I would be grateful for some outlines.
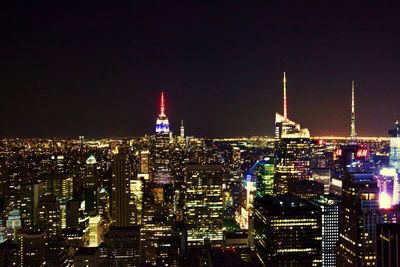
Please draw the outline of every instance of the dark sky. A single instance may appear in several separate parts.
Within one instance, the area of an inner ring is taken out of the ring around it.
[[[1,38],[0,43],[0,136],[39,137],[63,136],[68,137],[136,136],[153,133],[155,120],[159,112],[159,94],[163,87],[166,94],[167,112],[173,132],[178,132],[180,120],[184,119],[187,134],[201,136],[273,135],[274,113],[282,110],[282,72],[287,72],[289,117],[310,129],[312,135],[348,135],[350,130],[350,113],[351,79],[356,81],[357,115],[357,133],[363,136],[379,135],[384,136],[395,120],[400,118],[399,91],[400,63],[400,6],[378,4],[376,0],[361,4],[350,4],[346,2],[322,1],[305,5],[293,2],[267,3],[263,1],[256,3],[229,1],[213,4],[209,1],[178,1],[133,1],[129,4],[103,4],[98,1],[80,1],[81,5],[54,3],[40,4],[27,4],[23,1],[14,1],[12,5],[0,7]]]

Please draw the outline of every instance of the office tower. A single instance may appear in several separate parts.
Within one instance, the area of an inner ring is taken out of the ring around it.
[[[355,119],[356,121],[355,112],[355,92],[354,79],[352,82],[352,96],[351,113],[351,131],[350,136],[352,143],[355,143],[356,141],[356,130]]]
[[[389,130],[389,134],[391,135],[390,140],[390,151],[389,160],[390,166],[397,169],[398,171],[400,168],[400,122],[396,121],[395,127],[393,129]]]
[[[377,267],[400,267],[400,224],[377,224],[377,236],[376,234],[377,253],[376,258],[377,256],[376,264],[377,262]]]
[[[109,221],[110,219],[110,198],[109,194],[105,188],[102,188],[99,193],[99,214],[103,220]]]
[[[275,176],[274,187],[275,193],[280,194],[288,192],[287,184],[289,180],[306,180],[311,178],[310,163],[310,156],[311,152],[310,145],[310,134],[307,128],[301,129],[300,125],[288,119],[287,110],[286,87],[286,77],[284,72],[284,116],[276,113],[275,126],[275,137],[278,139],[275,154]]]
[[[185,131],[184,127],[183,120],[181,120],[180,133],[179,140],[181,143],[185,142]]]
[[[100,179],[99,175],[100,167],[94,155],[92,155],[87,158],[86,162],[84,178],[83,185],[84,189],[85,207],[86,211],[89,215],[94,216],[98,214],[99,210],[99,197]]]
[[[84,148],[85,142],[85,140],[84,136],[79,136],[79,145],[81,152]]]
[[[379,175],[376,175],[377,185],[379,187],[379,191],[380,207],[383,208],[389,208],[393,205],[398,204],[399,198],[399,187],[397,182],[398,180],[398,173],[396,169],[391,167],[389,168],[384,167],[380,170]]]
[[[129,213],[129,200],[130,196],[129,192],[130,188],[129,189],[130,184],[129,183],[132,176],[132,172],[128,155],[124,153],[114,154],[113,164],[112,181],[112,198],[111,205],[113,225],[117,227],[125,227],[129,226],[130,222]]]
[[[266,194],[270,194],[272,195],[274,191],[274,173],[275,175],[274,158],[272,157],[267,157],[257,162],[257,167],[255,168],[256,180],[257,196],[262,196]]]
[[[100,215],[96,215],[94,216],[90,216],[89,219],[89,246],[92,247],[97,247],[101,242],[103,230],[102,231],[101,219]]]
[[[66,218],[66,227],[70,229],[81,229],[82,227],[85,223],[84,222],[88,220],[88,216],[85,212],[85,201],[80,199],[72,199],[67,202],[67,203],[66,207],[68,211]],[[87,227],[83,227],[84,230]]]
[[[140,174],[149,174],[149,150],[143,150],[141,151],[140,152]],[[148,175],[147,178],[148,180]]]
[[[376,224],[380,221],[379,212],[379,200],[378,202],[379,189],[374,178],[372,173],[347,173],[343,181],[342,192],[342,202],[339,215],[339,226],[340,231],[338,251],[338,266],[371,266],[375,264],[376,258],[375,240],[376,236]]]
[[[61,217],[61,227],[62,229],[66,228],[66,204],[68,200],[72,199],[73,193],[73,179],[72,175],[66,174],[54,174],[50,175],[43,175],[41,178],[44,184],[44,194],[53,194],[60,203],[60,207],[61,211],[60,215]]]
[[[47,194],[54,194],[58,200],[62,201],[71,199],[73,194],[73,179],[72,175],[66,174],[57,174],[53,175],[44,175],[39,178],[43,182],[44,186],[44,193]]]
[[[277,194],[288,192],[288,181],[293,180],[307,180],[311,178],[310,161],[310,141],[309,134],[297,133],[287,134],[283,133],[277,144],[277,148],[275,154],[275,180],[274,189]]]
[[[100,267],[100,262],[99,264],[100,258],[100,248],[98,247],[80,247],[74,256],[73,261],[73,266],[76,267],[89,267],[87,266],[94,267]]]
[[[60,174],[64,173],[65,169],[65,160],[64,155],[53,155],[50,157],[51,167],[51,173],[54,174]]]
[[[223,211],[222,192],[222,177],[225,171],[222,165],[216,164],[195,164],[191,165],[187,165],[185,173],[186,193],[186,203],[185,212],[188,237],[188,246],[203,246],[206,238],[213,244],[220,244],[222,241],[222,215]]]
[[[45,266],[46,262],[46,240],[47,242],[46,232],[44,229],[36,228],[37,227],[30,229],[25,229],[18,234],[18,253],[17,262],[18,266]]]
[[[17,238],[17,233],[18,231],[21,227],[21,215],[19,210],[18,209],[14,209],[10,211],[7,218],[6,223],[7,239],[9,239],[15,241]]]
[[[50,266],[61,266],[65,263],[66,259],[65,248],[65,241],[62,236],[61,223],[61,213],[60,204],[55,195],[51,194],[46,194],[41,197],[39,202],[38,209],[38,227],[45,230],[46,242],[46,263]]]
[[[43,187],[43,183],[32,183],[30,184],[21,185],[21,220],[23,225],[29,227],[36,225],[38,218],[37,213],[37,209],[39,202],[40,197],[42,196],[44,191]]]
[[[302,198],[317,198],[320,196],[324,195],[324,185],[321,183],[315,181],[307,180],[292,180],[288,181],[288,192],[298,196]]]
[[[47,230],[46,234],[48,238],[55,238],[61,236],[61,219],[60,204],[57,200],[56,196],[52,194],[46,194],[41,197],[37,210],[38,210],[38,225]]]
[[[155,145],[154,149],[155,165],[156,167],[161,166],[168,166],[170,159],[169,147],[170,139],[170,135],[169,122],[167,116],[166,118],[165,109],[164,94],[165,93],[161,92],[161,98],[160,113],[158,117],[156,122],[155,137]]]
[[[312,202],[319,206],[322,212],[322,267],[337,267],[337,244],[339,237],[339,199],[334,196],[323,196],[316,199],[312,200]]]
[[[104,237],[104,241],[100,247],[100,266],[122,266],[131,267],[139,266],[140,262],[140,226],[134,226],[132,227],[111,227],[108,233]]]
[[[175,221],[173,199],[174,201],[174,192],[172,183],[171,174],[165,173],[158,173],[153,181],[143,181],[142,188],[142,196],[143,201],[142,210],[143,214],[141,220],[142,225],[141,230],[143,257],[146,263],[153,265],[156,265],[158,255],[157,253],[157,248],[161,238],[166,238],[172,236],[172,231]]]
[[[395,169],[397,174],[393,181],[393,204],[399,204],[400,200],[400,177],[399,173],[400,171],[400,125],[399,121],[396,121],[395,127],[393,129],[389,130],[389,134],[391,135],[390,140],[390,146],[389,163],[390,167]]]
[[[142,187],[142,182],[141,180],[137,180],[131,179],[129,185],[129,193],[130,191],[129,198],[129,204],[130,210],[129,208],[130,225],[140,225],[142,220],[142,201],[143,199],[142,194],[143,196]]]
[[[181,232],[173,230],[170,235],[166,236],[160,237],[157,243],[156,252],[157,256],[156,261],[156,266],[174,266],[178,267],[181,259],[184,252],[185,241],[184,236]]]
[[[256,199],[254,210],[254,244],[256,255],[263,266],[272,266],[276,267],[283,266],[321,266],[322,259],[321,250],[322,246],[321,211],[320,207],[312,202],[288,193],[274,196],[267,195]]]

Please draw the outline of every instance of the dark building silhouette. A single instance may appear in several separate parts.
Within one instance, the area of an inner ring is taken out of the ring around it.
[[[262,198],[256,198],[254,210],[254,242],[256,254],[263,266],[305,266],[322,266],[321,243],[322,236],[321,217],[321,208],[310,201],[288,193],[275,196],[267,195]]]

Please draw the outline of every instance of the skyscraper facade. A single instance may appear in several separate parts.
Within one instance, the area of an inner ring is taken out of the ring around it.
[[[375,242],[376,232],[376,224],[380,222],[379,207],[379,189],[373,177],[372,173],[348,173],[343,181],[342,196],[342,202],[339,215],[339,221],[340,231],[338,251],[338,262],[339,266],[371,266],[375,265],[376,259],[376,246]]]
[[[307,128],[300,128],[300,125],[288,119],[287,112],[286,83],[286,77],[284,73],[284,116],[276,113],[275,126],[275,136],[277,139],[275,157],[275,183],[274,187],[275,193],[280,194],[288,192],[288,187],[287,185],[289,180],[303,180],[311,178],[310,163],[311,148],[310,145],[310,134]]]
[[[121,227],[126,227],[130,224],[128,209],[129,211],[130,186],[130,180],[132,177],[132,173],[129,159],[128,154],[123,153],[119,153],[114,155],[113,167],[112,180],[112,197],[111,206],[112,218],[114,226]]]
[[[321,243],[322,236],[321,213],[321,209],[312,202],[301,198],[291,194],[282,194],[274,197],[269,195],[256,199],[254,210],[254,244],[256,255],[263,266],[308,266],[322,266]]]
[[[188,240],[188,246],[202,246],[206,239],[212,243],[221,244],[223,237],[223,229],[222,218],[223,208],[222,185],[222,177],[224,174],[224,169],[222,165],[218,164],[195,164],[186,166],[185,180],[186,184],[186,208],[185,213],[187,226]]]

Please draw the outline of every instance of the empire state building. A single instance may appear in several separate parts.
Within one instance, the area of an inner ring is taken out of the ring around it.
[[[167,167],[169,163],[169,159],[170,155],[169,150],[170,146],[170,137],[171,133],[169,127],[169,123],[168,119],[165,114],[165,107],[164,94],[165,93],[161,92],[161,98],[160,113],[156,121],[155,134],[155,148],[154,152],[156,167]]]
[[[169,134],[169,123],[168,119],[165,114],[165,110],[164,95],[162,91],[161,93],[161,100],[160,113],[156,121],[156,134],[160,134],[164,133]]]

